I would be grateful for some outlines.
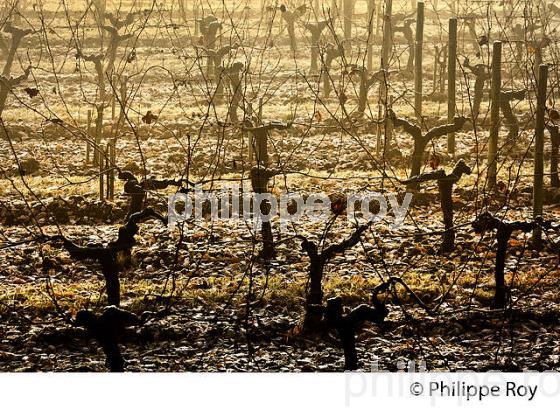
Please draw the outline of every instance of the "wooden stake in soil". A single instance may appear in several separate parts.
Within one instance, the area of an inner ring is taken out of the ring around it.
[[[422,117],[422,80],[423,82],[422,73],[422,66],[423,58],[422,54],[424,29],[424,2],[418,2],[417,5],[416,38],[415,47],[415,110],[418,120],[421,121]]]
[[[195,23],[194,28],[194,36],[195,38],[199,36],[199,25],[198,21],[199,13],[199,6],[197,1],[196,0],[193,4],[193,11]]]
[[[366,44],[367,52],[367,63],[366,67],[370,73],[373,69],[373,28],[375,12],[375,0],[368,0],[367,7],[368,28],[367,35],[367,46]]]
[[[380,85],[379,95],[383,105],[385,117],[388,118],[387,112],[389,109],[389,99],[386,81],[389,65],[389,58],[392,47],[392,35],[393,31],[391,22],[392,18],[392,0],[385,0],[385,7],[383,21],[383,39],[381,61],[381,69],[385,74],[383,80]],[[389,130],[386,123],[384,135],[385,140],[383,144],[385,150],[388,146],[390,137]],[[380,127],[378,127],[377,138],[377,149],[379,153],[381,146],[381,142]]]
[[[179,0],[179,10],[183,25],[188,23],[188,7],[187,0]]]
[[[451,122],[455,116],[456,112],[456,70],[457,48],[457,19],[452,17],[449,21],[449,34],[448,57],[448,112],[447,110],[448,118],[448,122]],[[455,156],[455,134],[451,132],[448,136],[448,155]]]
[[[106,194],[108,200],[114,200],[114,190],[115,174],[114,169],[116,158],[116,138],[111,138],[107,146],[106,166],[106,170],[107,176],[106,175],[107,185]]]
[[[381,67],[383,70],[387,70],[389,66],[389,58],[392,46],[392,26],[391,22],[392,10],[392,0],[385,0],[385,12],[383,20],[383,41],[382,50]]]
[[[558,172],[559,155],[560,147],[560,128],[558,125],[550,124],[545,124],[545,126],[549,132],[550,136],[551,143],[550,166],[550,179],[551,187],[556,188],[560,188],[560,178]]]
[[[535,132],[535,149],[534,170],[533,193],[533,217],[536,218],[543,215],[543,187],[544,165],[544,136],[545,118],[544,120],[547,89],[548,75],[548,65],[542,65],[539,66],[536,121]],[[542,240],[542,230],[540,226],[536,226],[533,232],[532,240],[534,247],[540,247]]]
[[[263,123],[263,100],[261,96],[259,99],[258,120],[258,125],[262,125]]]
[[[107,5],[106,4],[106,0],[94,0],[93,4],[95,12],[95,16],[97,24],[100,29],[99,31],[100,37],[100,48],[102,49],[104,48],[105,30],[102,28],[105,24],[105,18]]]
[[[87,110],[87,129],[86,150],[86,164],[90,164],[91,150],[91,145],[90,141],[91,137],[91,130],[92,114],[91,110]]]
[[[111,120],[114,122],[116,114],[116,97],[113,95],[111,98]],[[117,75],[113,75],[112,77],[113,85],[113,89],[115,89],[118,77]]]
[[[106,190],[105,188],[106,199],[108,199],[109,200],[111,195],[110,190],[110,170],[111,166],[110,161],[110,142],[108,142],[105,151],[105,156],[104,160],[105,164],[104,167],[106,183]]]
[[[347,50],[351,50],[352,28],[352,20],[354,4],[354,0],[343,0],[343,4],[344,26],[344,37],[345,43],[347,47]]]
[[[377,16],[376,23],[376,37],[379,37],[382,25],[383,25],[382,4],[383,3],[382,1],[378,1],[377,7],[377,11],[376,16]]]
[[[488,188],[492,189],[496,186],[497,164],[497,153],[500,122],[499,116],[500,112],[501,75],[501,64],[502,44],[499,40],[493,43],[492,68],[491,103],[491,125],[489,138],[487,162],[488,166],[487,176],[488,180]]]
[[[248,145],[247,156],[247,160],[250,164],[253,160],[254,154],[254,143],[253,132],[248,132],[246,128],[242,128],[243,142],[247,136]],[[251,102],[247,102],[245,113],[245,117],[243,123],[245,123],[248,121],[253,122],[253,107]],[[242,156],[243,158],[243,153]]]
[[[99,157],[98,156],[99,170],[99,197],[101,201],[105,200],[104,180],[105,164],[105,159],[103,156],[103,152],[102,148],[98,146],[97,149]]]
[[[101,159],[102,155],[101,150],[101,142],[103,135],[103,105],[101,104],[97,106],[97,113],[95,130],[94,147],[94,165],[101,165],[102,163]]]
[[[128,76],[126,75],[122,75],[120,79],[120,101],[121,107],[120,107],[118,127],[120,127],[124,124],[126,107],[127,101],[127,90]]]
[[[434,57],[433,74],[432,78],[433,80],[433,88],[432,86],[433,93],[435,93],[437,88],[439,65],[440,49],[436,44],[435,49]]]
[[[224,74],[226,74],[229,80],[232,95],[230,104],[228,110],[228,114],[229,118],[232,123],[237,123],[238,121],[237,109],[242,101],[243,94],[242,85],[242,71],[244,67],[243,63],[239,62],[235,62],[226,70],[224,70]]]
[[[394,123],[390,115],[388,115],[384,123],[383,128],[384,139],[381,138],[381,125],[378,125],[377,129],[376,148],[376,154],[378,155],[382,154],[385,155],[391,146],[393,137],[394,129]],[[389,101],[387,108],[388,112],[392,111],[394,100],[394,95],[388,95]]]
[[[338,7],[337,0],[332,0],[331,5],[330,16],[333,20],[337,19],[338,15]]]

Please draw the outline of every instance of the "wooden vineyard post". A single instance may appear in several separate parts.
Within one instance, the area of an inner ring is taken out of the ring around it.
[[[392,26],[391,22],[392,14],[392,0],[385,0],[385,10],[383,18],[383,40],[381,62],[381,69],[387,70],[389,66],[389,58],[392,46]]]
[[[116,138],[112,138],[108,141],[105,149],[100,149],[99,168],[99,192],[100,200],[114,200],[114,189],[115,175],[114,168],[116,157]]]
[[[228,70],[229,79],[232,90],[232,95],[230,104],[228,109],[228,113],[231,123],[237,123],[238,119],[237,110],[242,100],[242,78],[244,66],[242,62],[235,62]]]
[[[195,0],[193,3],[193,13],[195,22],[194,27],[194,36],[196,39],[199,35],[199,20],[198,22],[199,16],[199,9],[198,2]]]
[[[92,114],[91,110],[87,110],[87,126],[86,130],[87,134],[86,141],[86,164],[89,164],[91,159],[91,147],[92,147],[90,142],[91,136],[91,128]]]
[[[278,19],[277,20],[278,28],[280,33],[283,33],[284,31],[284,18],[282,17]],[[270,27],[272,27],[273,24],[276,19],[274,14],[272,14],[271,19]]]
[[[337,15],[337,0],[331,0],[330,9],[330,17],[334,20],[336,19]]]
[[[262,125],[263,123],[263,99],[261,96],[259,99],[258,117],[258,125]]]
[[[373,69],[373,28],[375,12],[375,4],[374,0],[368,0],[367,7],[368,30],[367,33],[367,62],[366,66],[368,71],[371,72]]]
[[[540,70],[540,67],[542,63],[542,49],[538,47],[535,49],[534,62],[533,70],[535,78],[535,84],[538,83]]]
[[[268,150],[267,146],[268,142],[268,131],[264,131],[266,132],[257,133],[254,140],[255,148],[255,153],[257,166],[267,168],[269,163],[268,158]],[[258,125],[262,125],[262,120],[261,113],[262,115],[261,105],[259,108],[259,112]]]
[[[358,108],[358,112],[363,113],[365,112],[366,107],[368,100],[368,78],[369,80],[368,70],[363,67],[359,69],[360,76],[359,87]]]
[[[439,51],[443,54],[441,61],[439,61],[439,70],[440,68],[439,76],[439,80],[440,86],[439,90],[441,94],[445,93],[446,85],[446,78],[445,78],[447,74],[446,69],[447,71],[447,67],[446,63],[448,58],[448,49],[447,45],[443,45],[443,51]]]
[[[391,22],[393,11],[393,0],[385,0],[385,13],[383,17],[383,43],[381,51],[381,68],[384,72],[383,80],[380,85],[379,90],[379,96],[386,106],[388,102],[387,88],[385,83],[387,79],[387,72],[389,69],[389,57],[391,54],[393,30]]]
[[[248,162],[251,163],[253,159],[254,155],[254,141],[253,134],[252,132],[248,132],[244,129],[243,132],[248,138]],[[253,107],[251,102],[248,102],[247,105],[246,112],[246,116],[249,121],[252,121],[253,113]]]
[[[550,135],[551,144],[550,165],[550,181],[551,187],[556,188],[560,188],[560,180],[558,172],[559,155],[560,145],[560,128],[558,125],[550,124],[546,124],[545,126],[548,131]]]
[[[113,91],[111,99],[111,119],[114,124],[114,122],[116,117],[117,101],[118,103],[117,98],[115,94],[118,88],[117,89],[117,84],[121,84],[120,83],[119,75],[113,73],[112,78],[112,84],[111,88]]]
[[[387,122],[386,128],[386,132],[385,143],[384,152],[389,148],[393,137],[394,129],[394,123],[390,118]],[[389,104],[388,108],[393,111],[394,100],[395,102],[395,98],[393,95],[389,95],[391,96],[388,96],[389,100]]]
[[[112,166],[111,173],[111,199],[114,199],[114,193],[115,175],[116,155],[116,138],[112,138],[111,149],[111,168]]]
[[[95,166],[99,165],[102,163],[101,159],[102,155],[100,146],[103,134],[103,106],[99,105],[97,108],[97,113],[95,130],[94,145],[94,157],[93,161]]]
[[[127,75],[123,75],[121,76],[120,85],[120,105],[119,119],[118,126],[120,127],[124,124],[126,107],[127,101],[127,89],[128,77]]]
[[[497,168],[497,155],[500,120],[499,116],[500,112],[501,75],[501,64],[502,44],[499,40],[493,43],[492,64],[492,79],[490,103],[491,103],[491,111],[490,116],[491,122],[488,147],[488,169],[487,173],[488,183],[488,188],[492,189],[496,186]]]
[[[102,148],[98,146],[97,149],[99,157],[98,156],[99,170],[99,197],[101,201],[105,201],[104,188],[104,179],[106,151],[105,154],[105,159],[104,157]]]
[[[352,28],[352,20],[354,0],[343,0],[343,4],[344,34],[344,38],[346,46],[345,49],[349,51],[351,50]]]
[[[424,24],[424,2],[420,0],[417,4],[416,40],[415,43],[415,107],[416,116],[420,122],[422,119],[422,105],[423,91],[422,93],[423,85],[422,83],[423,79],[422,66],[423,58],[422,54],[423,48]]]
[[[380,126],[378,126],[378,129],[376,143],[376,154],[380,156],[381,152],[385,153],[390,146],[391,141],[393,136],[394,128],[394,124],[392,119],[388,116],[387,116],[384,127],[384,131],[385,139],[383,142],[381,138]],[[390,95],[392,96],[388,96],[389,101],[388,103],[387,110],[391,110],[394,102],[394,96]]]
[[[94,0],[93,4],[95,9],[97,24],[100,29],[100,48],[103,49],[104,47],[105,31],[102,27],[105,25],[106,5],[106,0]]]
[[[392,16],[392,0],[385,0],[385,7],[383,19],[383,40],[381,56],[381,68],[383,77],[381,81],[379,92],[380,99],[384,105],[384,113],[386,118],[388,117],[387,112],[390,107],[389,102],[388,90],[386,84],[389,65],[389,58],[392,46],[392,26],[391,22]],[[384,136],[385,140],[383,144],[385,150],[388,146],[390,137],[388,123],[385,124]],[[381,147],[381,127],[378,125],[377,134],[377,151],[379,154]]]
[[[114,192],[115,172],[114,168],[116,159],[116,138],[111,138],[107,146],[106,166],[107,194],[106,196],[108,200],[114,200]]]
[[[267,147],[268,141],[268,132],[258,133],[251,141],[255,148],[253,154],[255,155],[257,166],[261,166],[265,168],[268,166],[268,151]],[[263,124],[262,120],[263,116],[263,102],[262,98],[259,98],[259,104],[257,113],[256,126],[262,126]]]
[[[179,0],[179,10],[183,24],[187,24],[188,20],[188,11],[187,13],[188,7],[187,0]]]
[[[106,185],[105,192],[106,199],[109,200],[111,195],[110,188],[110,171],[111,167],[110,158],[111,148],[111,144],[110,140],[107,144],[105,151],[105,156],[104,160],[105,164],[104,168]]]
[[[383,25],[382,5],[383,1],[379,0],[377,4],[377,10],[376,17],[377,15],[376,22],[376,37],[379,37],[382,25]]]
[[[258,166],[262,166],[266,168],[268,165],[268,155],[267,142],[268,138],[267,137],[267,133],[263,133],[265,134],[259,135],[256,139],[256,161]]]
[[[545,108],[547,91],[548,75],[549,66],[544,64],[539,66],[538,79],[538,88],[536,114],[535,139],[534,173],[533,192],[533,218],[542,217],[543,209],[543,188],[544,166],[544,138],[545,116]],[[532,241],[535,248],[541,247],[542,238],[542,230],[540,226],[536,226],[533,232]]]
[[[16,1],[16,5],[13,10],[13,15],[12,19],[14,24],[18,26],[20,26],[22,21],[22,8]]]
[[[449,31],[448,54],[448,109],[447,113],[448,119],[448,124],[452,121],[456,113],[456,72],[457,50],[457,18],[454,17],[449,20]],[[449,155],[454,156],[456,146],[454,133],[450,133],[447,140],[448,152]]]
[[[436,44],[435,48],[434,59],[433,71],[433,75],[432,80],[433,86],[432,88],[434,93],[436,92],[438,79],[439,59],[440,54],[440,50],[438,46]]]

